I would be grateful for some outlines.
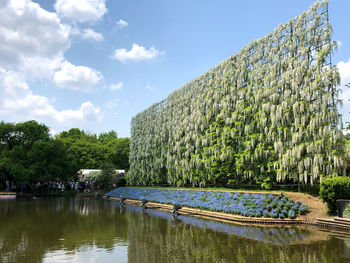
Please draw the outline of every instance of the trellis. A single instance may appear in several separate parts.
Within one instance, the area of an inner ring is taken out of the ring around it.
[[[144,185],[166,183],[177,185],[185,184],[202,185],[215,182],[234,183],[251,180],[268,187],[276,181],[311,184],[325,176],[332,176],[344,173],[345,166],[343,136],[341,132],[341,118],[337,110],[339,102],[337,85],[341,82],[336,67],[331,65],[331,54],[337,43],[331,39],[332,30],[328,18],[328,0],[316,3],[307,11],[279,26],[272,32],[258,40],[254,40],[239,52],[171,94],[167,98],[136,115],[131,121],[130,168],[127,177],[131,183]]]

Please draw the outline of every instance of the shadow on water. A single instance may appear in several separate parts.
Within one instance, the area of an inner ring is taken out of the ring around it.
[[[280,227],[272,226],[264,227],[260,226],[229,224],[187,216],[180,216],[175,219],[168,213],[131,206],[121,206],[118,202],[81,198],[44,198],[34,199],[0,200],[0,262],[132,262],[248,262],[350,262],[350,238],[342,239],[314,228]]]

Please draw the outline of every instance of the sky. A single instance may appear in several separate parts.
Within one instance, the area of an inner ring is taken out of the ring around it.
[[[155,103],[164,99],[172,92],[232,55],[237,53],[252,40],[260,38],[278,26],[306,10],[315,1],[309,0],[247,0],[243,1],[221,0],[180,0],[174,1],[152,0],[0,0],[0,120],[7,122],[20,122],[34,119],[49,126],[53,134],[72,128],[79,128],[96,134],[113,130],[117,131],[119,137],[130,137],[130,122],[133,116]],[[333,29],[333,39],[338,41],[338,50],[333,54],[332,63],[338,67],[342,79],[341,83],[343,106],[340,111],[343,115],[343,122],[350,121],[350,89],[344,87],[350,80],[350,0],[329,0],[329,16]]]

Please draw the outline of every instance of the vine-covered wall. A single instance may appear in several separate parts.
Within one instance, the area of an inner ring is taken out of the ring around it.
[[[338,175],[344,173],[344,144],[341,129],[341,117],[336,109],[339,103],[337,86],[341,80],[336,68],[330,64],[331,54],[336,45],[331,36],[332,30],[328,18],[328,0],[316,3],[307,11],[279,26],[272,32],[258,40],[254,40],[239,52],[171,94],[164,101],[155,104],[132,118],[131,127],[130,170],[127,175],[130,183],[144,185],[168,183],[175,185],[189,184],[202,185],[215,183],[228,184],[247,182],[258,183],[267,188],[276,182],[313,184],[323,177]]]

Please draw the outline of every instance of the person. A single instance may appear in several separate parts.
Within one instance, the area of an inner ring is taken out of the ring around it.
[[[85,183],[86,182],[82,181],[80,183],[79,189],[80,187],[80,192],[83,193],[85,189]]]
[[[41,193],[41,186],[40,182],[37,182],[36,187],[36,193]]]

